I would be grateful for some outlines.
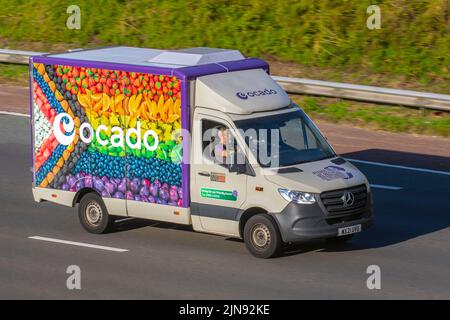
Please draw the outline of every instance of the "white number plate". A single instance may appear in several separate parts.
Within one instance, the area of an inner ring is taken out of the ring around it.
[[[341,228],[338,229],[338,236],[343,236],[347,235],[361,232],[361,224],[356,225],[347,227]]]

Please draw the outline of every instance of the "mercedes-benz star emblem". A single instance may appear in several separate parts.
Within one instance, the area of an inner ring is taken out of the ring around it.
[[[346,207],[352,206],[354,202],[355,198],[354,199],[354,194],[351,192],[345,192],[341,198],[341,199],[343,202],[343,206]]]

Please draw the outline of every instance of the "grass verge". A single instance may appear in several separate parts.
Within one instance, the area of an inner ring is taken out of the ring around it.
[[[28,85],[28,66],[24,65],[8,64],[0,63],[0,83],[5,84],[22,85],[20,86]]]

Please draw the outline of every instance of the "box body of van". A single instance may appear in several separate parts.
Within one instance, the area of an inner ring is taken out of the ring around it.
[[[126,47],[110,47],[40,56],[30,58],[30,103],[33,173],[33,194],[36,201],[50,201],[69,206],[79,205],[80,220],[87,231],[99,233],[110,228],[115,217],[133,217],[191,225],[194,230],[244,239],[251,252],[257,256],[269,257],[280,251],[282,244],[320,238],[346,240],[352,234],[368,227],[372,221],[372,201],[370,187],[364,175],[347,161],[337,156],[314,124],[269,75],[269,65],[263,60],[245,57],[237,50],[197,48],[172,51]]]

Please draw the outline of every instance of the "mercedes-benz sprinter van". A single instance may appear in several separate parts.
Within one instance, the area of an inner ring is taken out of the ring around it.
[[[207,48],[193,48],[173,51],[127,47],[109,47],[40,56],[30,58],[30,103],[33,164],[33,194],[36,201],[49,201],[77,208],[81,223],[88,232],[101,233],[111,230],[117,217],[133,217],[191,225],[194,230],[243,239],[249,251],[257,257],[267,258],[279,254],[285,244],[317,239],[345,241],[370,226],[372,221],[372,202],[371,191],[366,177],[349,162],[338,156],[308,116],[269,75],[269,65],[262,60],[244,57],[239,51]]]

